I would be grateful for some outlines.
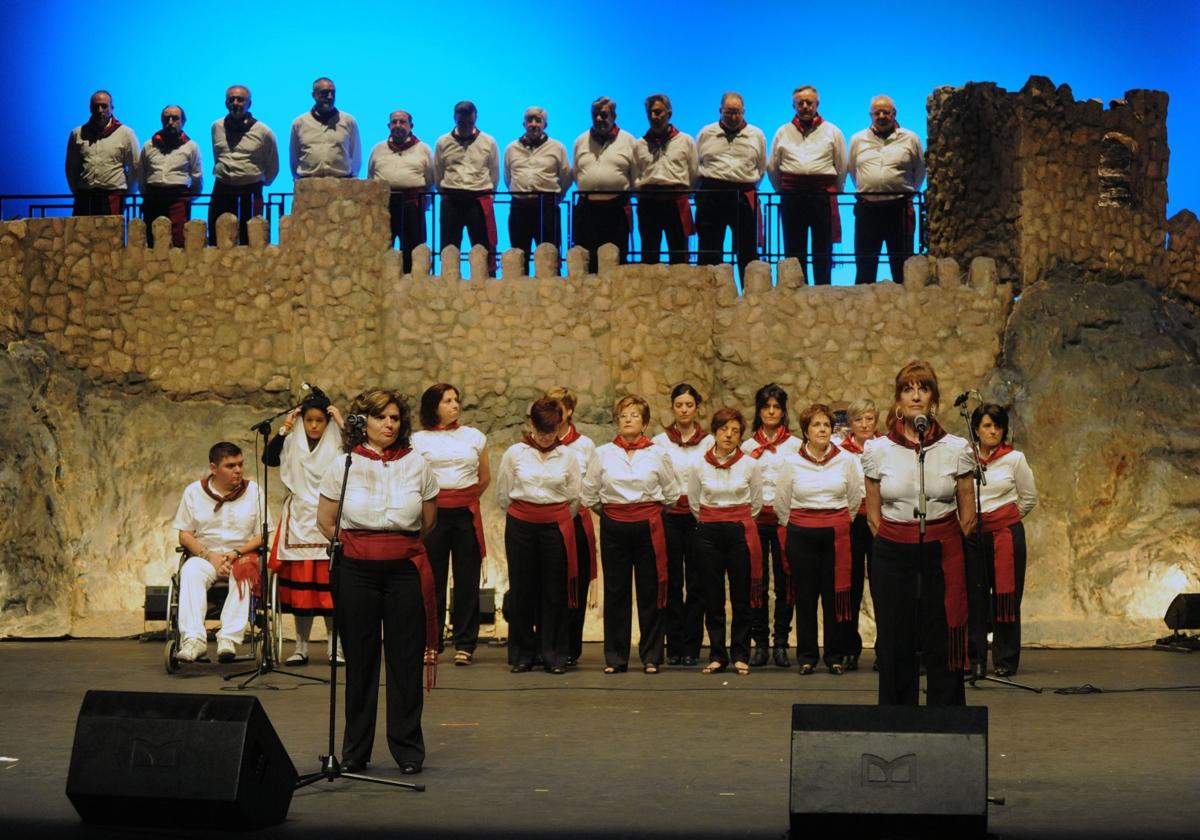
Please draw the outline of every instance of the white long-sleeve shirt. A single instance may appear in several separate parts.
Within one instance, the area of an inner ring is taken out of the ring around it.
[[[1013,450],[986,465],[986,483],[980,487],[981,510],[985,513],[991,512],[1011,503],[1016,503],[1022,519],[1035,508],[1038,502],[1038,494],[1033,474],[1023,453]]]
[[[275,179],[279,170],[279,160],[276,135],[264,122],[257,121],[244,133],[237,136],[236,144],[231,145],[223,118],[215,121],[211,129],[212,146],[214,158],[213,174],[216,181],[234,186],[246,186],[261,183],[268,187]]]
[[[839,449],[836,455],[820,464],[804,456],[800,450],[782,459],[777,472],[774,500],[774,509],[781,524],[786,523],[792,510],[835,510],[846,508],[851,519],[856,515],[864,495],[864,485],[858,461],[853,454]]]
[[[290,167],[294,178],[319,177],[357,177],[361,169],[361,145],[357,123],[351,115],[340,110],[336,118],[325,124],[315,118],[310,110],[296,118],[292,124],[290,142]]]
[[[878,136],[871,127],[852,135],[849,150],[848,171],[858,193],[881,192],[916,192],[926,175],[922,146],[916,133],[897,126],[886,138]],[[894,200],[897,196],[880,196],[877,200]],[[863,200],[873,200],[868,196],[864,196]]]
[[[765,135],[758,127],[748,124],[729,136],[718,121],[704,127],[697,136],[699,177],[737,183],[758,184],[766,171],[767,159]]]
[[[482,192],[494,191],[499,182],[500,172],[499,154],[496,141],[489,135],[478,130],[473,140],[468,144],[461,143],[452,132],[440,136],[434,145],[434,180],[439,190],[454,189]]]
[[[757,517],[761,510],[763,503],[761,464],[757,460],[744,455],[729,468],[716,468],[702,457],[700,462],[690,475],[687,492],[690,507],[694,516],[699,520],[701,507],[728,507],[745,504],[750,505],[751,518]],[[731,454],[727,459],[719,459],[723,464],[735,455]]]
[[[558,140],[548,138],[537,147],[527,146],[518,139],[506,146],[504,157],[504,178],[507,189],[515,193],[565,193],[572,183],[572,171],[565,146]]]
[[[668,506],[674,504],[680,495],[680,487],[668,454],[663,448],[654,445],[628,452],[613,443],[606,443],[597,448],[588,466],[582,489],[582,504],[595,510],[606,504],[625,504],[651,502]]]
[[[66,149],[65,172],[69,188],[73,192],[89,189],[120,190],[135,190],[137,183],[137,166],[139,158],[139,146],[135,134],[127,125],[121,124],[109,136],[90,141],[84,135],[84,126],[78,126],[70,132]]]
[[[894,522],[909,524],[918,521],[914,513],[917,505],[919,489],[918,458],[914,450],[900,445],[885,436],[866,442],[862,459],[865,479],[879,481],[882,500],[882,517]],[[937,519],[957,511],[957,478],[968,474],[973,470],[974,460],[967,440],[954,435],[947,434],[939,440],[925,447],[925,484],[927,503],[927,521]]]
[[[629,132],[620,129],[616,137],[603,144],[599,143],[589,130],[580,135],[575,142],[573,152],[574,172],[577,189],[583,192],[610,190],[627,192],[633,188],[636,176],[636,168],[634,147],[635,139]]]
[[[478,484],[479,476],[480,457],[486,446],[486,436],[477,429],[467,426],[460,426],[454,430],[420,431],[414,432],[411,437],[412,447],[430,463],[440,489],[446,490],[466,488]]]
[[[184,143],[169,151],[164,151],[154,144],[153,140],[146,142],[141,152],[138,168],[139,183],[143,191],[148,187],[190,187],[190,193],[197,194],[202,192],[203,177],[201,159],[198,146],[193,140],[189,139]]]
[[[573,514],[578,510],[582,481],[578,458],[568,447],[558,446],[545,455],[523,442],[517,442],[504,453],[496,478],[496,498],[500,509],[506,511],[512,502],[518,500],[536,504],[549,504],[568,503]]]
[[[634,144],[634,162],[636,174],[635,184],[637,188],[656,187],[690,189],[695,185],[699,170],[696,144],[691,136],[680,131],[666,142],[665,146],[653,151],[645,137],[637,138]]]
[[[382,531],[420,531],[422,503],[436,499],[439,488],[432,468],[419,452],[412,451],[396,461],[383,461],[352,453],[340,523],[343,528]],[[345,466],[343,458],[338,458],[330,466],[322,480],[320,496],[337,501],[341,492]]]
[[[782,190],[782,178],[783,174],[800,175],[835,175],[838,192],[842,190],[847,172],[847,156],[844,135],[836,126],[826,120],[822,124],[805,135],[790,121],[778,129],[773,138],[767,172],[777,192]]]
[[[414,189],[429,191],[433,184],[433,155],[429,145],[419,141],[400,152],[393,151],[388,145],[388,141],[384,140],[373,147],[369,156],[367,175],[368,179],[385,181],[393,189]]]
[[[225,502],[216,510],[217,502],[205,492],[199,480],[188,485],[185,489],[172,524],[173,528],[193,534],[207,550],[224,554],[239,548],[253,536],[262,532],[262,500],[258,483],[250,481],[245,492],[236,500]],[[268,529],[274,526],[269,520]]]
[[[797,453],[801,444],[801,438],[790,434],[786,439],[777,444],[774,452],[768,449],[763,451],[758,459],[761,465],[763,490],[763,506],[773,506],[775,497],[775,488],[778,470],[784,458]],[[741,449],[749,456],[763,445],[752,437],[742,442]]]
[[[653,437],[652,442],[666,451],[671,460],[674,471],[682,493],[686,495],[691,475],[703,459],[704,455],[715,444],[715,439],[710,435],[706,435],[698,444],[691,446],[681,446],[674,443],[665,431]]]

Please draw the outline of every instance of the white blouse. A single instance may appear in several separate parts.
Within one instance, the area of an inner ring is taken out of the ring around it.
[[[436,499],[438,487],[432,468],[419,452],[412,451],[396,461],[380,461],[352,453],[341,520],[342,528],[382,531],[420,531],[422,503]],[[321,483],[320,496],[336,501],[341,495],[344,461],[339,459],[330,466]]]
[[[776,451],[764,450],[758,460],[762,467],[763,493],[763,506],[773,506],[776,493],[777,472],[784,458],[798,453],[802,440],[799,436],[790,435],[787,439],[781,443],[776,444]],[[748,456],[762,446],[752,437],[742,442],[741,448]]]
[[[597,448],[588,467],[583,483],[582,500],[585,506],[596,509],[605,504],[620,504],[654,502],[665,505],[673,505],[680,496],[680,487],[668,454],[663,448],[655,445],[627,452],[614,443],[607,443]]]
[[[486,436],[476,429],[466,426],[460,426],[455,430],[419,431],[412,433],[412,447],[430,463],[440,489],[446,490],[467,488],[478,483],[480,458],[486,444]]]
[[[652,438],[652,442],[666,451],[671,460],[674,471],[681,490],[685,496],[691,475],[703,460],[705,453],[714,446],[715,440],[712,435],[707,435],[696,445],[686,447],[674,443],[665,431]]]
[[[582,479],[577,457],[566,447],[558,446],[545,455],[522,441],[507,449],[501,462],[496,480],[496,496],[499,507],[506,511],[512,502],[518,500],[536,504],[553,504],[568,502],[573,513],[578,510]]]
[[[864,494],[864,485],[857,459],[853,454],[839,449],[836,455],[822,464],[815,463],[798,452],[782,459],[777,473],[774,510],[781,523],[786,521],[792,510],[836,510],[848,507],[850,517],[856,514]]]
[[[867,441],[862,459],[865,478],[879,481],[882,498],[882,518],[901,523],[917,522],[915,514],[919,490],[918,458],[914,450],[896,443],[886,436]],[[925,447],[925,485],[927,501],[927,520],[934,520],[957,511],[957,478],[968,474],[973,470],[974,460],[967,440],[954,435],[947,434],[938,441]]]
[[[702,458],[699,464],[689,477],[688,492],[689,505],[694,516],[699,519],[701,507],[726,507],[744,504],[750,504],[752,517],[757,517],[763,507],[763,485],[761,463],[757,460],[744,455],[729,468],[717,468]]]
[[[986,513],[991,512],[1011,503],[1016,503],[1022,519],[1038,504],[1038,495],[1034,477],[1023,453],[1014,450],[986,465],[985,474],[986,483],[980,488],[981,510]]]

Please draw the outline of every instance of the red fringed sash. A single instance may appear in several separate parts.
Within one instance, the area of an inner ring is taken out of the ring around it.
[[[783,173],[782,178],[783,192],[807,193],[825,192],[829,194],[829,201],[831,228],[831,242],[839,244],[842,240],[842,230],[838,205],[837,184],[837,176],[821,174],[805,175]]]
[[[838,622],[845,622],[851,620],[851,541],[850,537],[851,523],[847,507],[834,510],[798,509],[790,511],[789,524],[804,528],[832,528],[834,532],[834,573],[835,617]],[[780,527],[780,543],[786,548],[786,527]]]
[[[479,500],[479,489],[477,484],[468,487],[453,489],[444,489],[439,491],[436,502],[438,508],[466,508],[470,510],[480,554],[481,560],[487,557],[487,552]]]
[[[996,616],[997,622],[1012,623],[1016,621],[1016,597],[1015,562],[1011,527],[1020,523],[1021,518],[1018,507],[1015,503],[1009,503],[996,510],[983,513],[983,528],[985,532],[991,534],[993,539],[993,559],[995,579]]]
[[[510,504],[507,513],[517,519],[534,524],[557,524],[563,540],[567,558],[568,574],[567,587],[568,607],[573,609],[578,607],[577,581],[578,577],[578,555],[573,523],[573,518],[567,501],[551,504],[539,504],[521,500],[513,500]]]
[[[588,572],[590,581],[595,581],[598,575],[597,544],[594,521],[590,509],[581,507],[577,515],[585,533],[589,567]]]
[[[608,504],[603,505],[604,515],[617,522],[644,522],[648,523],[655,556],[658,587],[657,596],[657,606],[661,609],[667,606],[668,560],[665,530],[662,519],[663,506],[655,502],[642,502],[638,503]]]
[[[750,514],[750,504],[743,504],[723,507],[700,506],[700,523],[717,522],[734,522],[742,525],[750,557],[751,587],[751,606],[757,608],[763,605],[762,583],[763,579],[763,565],[762,550],[756,525]]]

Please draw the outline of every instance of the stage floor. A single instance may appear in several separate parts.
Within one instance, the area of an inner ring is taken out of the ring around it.
[[[286,822],[262,833],[274,837],[382,837],[413,832],[419,837],[744,837],[781,838],[788,830],[790,712],[792,703],[872,704],[877,690],[869,652],[857,674],[802,676],[770,666],[748,676],[704,675],[693,669],[667,669],[659,675],[600,673],[601,645],[588,644],[581,669],[564,676],[508,673],[504,648],[481,648],[472,667],[443,666],[423,712],[428,756],[420,793],[351,781],[321,782],[295,793]],[[1024,651],[1020,681],[1048,689],[1040,695],[991,684],[968,691],[968,704],[989,706],[990,793],[1008,801],[990,808],[989,832],[1003,838],[1196,837],[1200,832],[1197,755],[1200,738],[1200,656],[1150,651]],[[197,837],[182,812],[178,831],[92,828],[81,824],[64,793],[76,719],[85,689],[212,693],[229,686],[219,677],[237,666],[195,665],[171,677],[161,667],[161,642],[113,641],[7,642],[0,644],[0,834],[6,837]],[[272,674],[251,684],[300,773],[319,769],[318,755],[326,750],[327,687]],[[401,779],[387,752],[381,724],[371,774]],[[1107,692],[1074,697],[1054,693],[1052,689],[1089,684]],[[311,665],[303,672],[324,675],[328,668]]]

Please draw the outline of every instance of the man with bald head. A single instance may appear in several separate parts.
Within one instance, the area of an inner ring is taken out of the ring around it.
[[[67,183],[74,196],[73,215],[121,215],[125,193],[137,186],[138,142],[133,131],[114,117],[113,99],[107,90],[97,90],[89,99],[90,119],[70,132],[66,151],[65,172]]]
[[[357,178],[361,168],[361,146],[357,124],[353,116],[336,108],[336,88],[333,81],[325,77],[314,80],[312,89],[313,107],[293,121],[290,140],[290,166],[294,178],[323,177]]]
[[[185,134],[186,115],[182,107],[177,105],[167,105],[160,114],[161,129],[143,147],[138,166],[139,180],[143,197],[142,215],[146,226],[148,244],[153,245],[153,221],[161,216],[170,219],[172,244],[176,247],[184,247],[184,225],[190,218],[192,198],[202,192],[203,177],[201,159],[197,144]]]
[[[268,126],[254,117],[251,112],[251,90],[243,85],[231,85],[225,92],[226,117],[215,121],[211,128],[211,140],[214,158],[214,182],[208,210],[208,238],[211,245],[216,245],[216,222],[221,214],[230,213],[238,217],[238,242],[243,245],[248,243],[247,223],[250,218],[263,215],[263,189],[272,183],[278,174],[279,162],[276,135]]]
[[[559,203],[572,182],[572,172],[564,144],[547,136],[548,119],[545,109],[534,106],[526,109],[523,120],[524,133],[506,147],[504,159],[504,177],[508,191],[513,193],[508,225],[511,246],[525,251],[527,262],[534,245],[548,242],[561,247],[561,227]]]
[[[412,114],[404,110],[395,110],[389,116],[389,137],[373,147],[368,160],[368,179],[385,181],[390,187],[389,210],[392,238],[399,240],[402,252],[403,272],[408,275],[412,270],[412,249],[428,240],[425,215],[428,194],[433,184],[433,157],[431,149],[414,134]]]
[[[460,101],[454,105],[454,128],[437,140],[434,150],[434,176],[437,187],[442,196],[440,223],[440,249],[450,245],[461,247],[462,235],[465,227],[472,246],[483,244],[489,252],[489,276],[495,276],[497,240],[494,210],[494,194],[500,175],[499,151],[495,139],[477,129],[477,108],[471,101]]]
[[[877,95],[871,101],[869,115],[872,125],[852,136],[849,152],[849,172],[856,186],[855,227],[856,285],[875,283],[882,246],[886,244],[893,283],[903,283],[903,262],[912,255],[915,218],[912,196],[920,187],[925,175],[922,145],[916,134],[899,126],[895,104],[889,96]]]

